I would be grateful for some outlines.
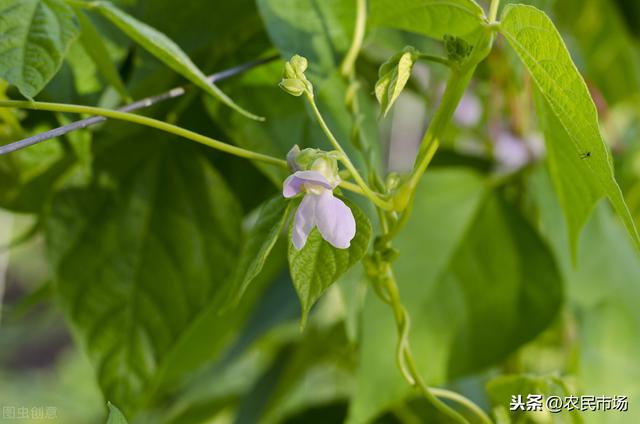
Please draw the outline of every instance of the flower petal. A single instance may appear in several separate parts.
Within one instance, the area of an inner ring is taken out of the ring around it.
[[[316,224],[323,238],[336,248],[345,249],[349,247],[351,240],[355,237],[356,229],[356,223],[351,209],[341,200],[333,196],[332,192],[328,190],[317,196],[315,215]]]
[[[301,151],[298,145],[297,144],[292,147],[292,148],[287,154],[287,162],[290,170],[294,172],[300,170],[300,169],[297,164],[296,161],[297,156],[299,155]]]
[[[286,199],[294,196],[301,192],[303,184],[308,183],[321,186],[328,189],[332,189],[332,186],[322,174],[316,171],[297,171],[286,179],[283,185],[283,195]]]
[[[303,199],[298,208],[295,215],[292,236],[292,241],[294,246],[297,250],[301,250],[305,245],[309,235],[316,223],[316,217],[315,215],[317,206],[318,196],[307,194]]]

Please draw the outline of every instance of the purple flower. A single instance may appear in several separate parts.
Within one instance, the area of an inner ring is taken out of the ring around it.
[[[311,231],[316,226],[324,239],[336,248],[345,249],[349,247],[351,240],[355,237],[356,227],[355,220],[351,210],[345,203],[333,195],[333,189],[338,185],[337,181],[332,185],[324,175],[317,171],[296,171],[286,179],[283,185],[283,194],[284,198],[290,198],[304,192],[304,197],[297,210],[295,215],[292,241],[295,248],[300,251],[304,246]]]
[[[478,98],[471,94],[465,93],[461,99],[457,108],[454,114],[454,118],[461,126],[470,127],[477,125],[482,117],[482,106]]]

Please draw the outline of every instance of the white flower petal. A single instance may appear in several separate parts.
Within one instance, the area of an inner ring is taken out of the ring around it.
[[[297,250],[301,250],[304,246],[311,231],[316,224],[316,204],[319,196],[307,194],[303,199],[298,208],[295,215],[292,236],[292,241],[294,246]]]
[[[316,224],[323,238],[336,248],[345,249],[349,247],[351,240],[355,237],[356,229],[356,223],[351,209],[342,201],[332,195],[332,191],[326,190],[317,196],[315,215]]]

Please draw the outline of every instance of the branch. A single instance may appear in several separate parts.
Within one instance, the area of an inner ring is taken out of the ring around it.
[[[0,147],[0,155],[8,154],[31,146],[47,140],[62,136],[73,131],[86,128],[93,125],[104,122],[108,119],[103,116],[95,116],[77,121]],[[185,94],[189,86],[180,86],[160,94],[139,100],[116,109],[121,112],[130,112],[146,108],[164,101],[180,97]],[[208,81],[213,84],[219,81],[233,77],[256,67],[276,60],[279,56],[274,55],[264,58],[255,60],[214,74],[208,77]]]

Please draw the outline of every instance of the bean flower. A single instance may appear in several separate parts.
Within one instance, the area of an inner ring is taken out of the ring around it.
[[[355,219],[351,210],[344,202],[334,196],[333,191],[340,183],[336,159],[328,153],[313,149],[305,149],[301,151],[296,144],[286,157],[293,174],[284,181],[283,188],[283,196],[288,199],[301,194],[305,195],[296,211],[294,219],[292,241],[295,248],[300,251],[305,245],[309,235],[315,226],[317,227],[323,239],[335,247],[341,249],[347,249],[355,235],[356,229]]]

